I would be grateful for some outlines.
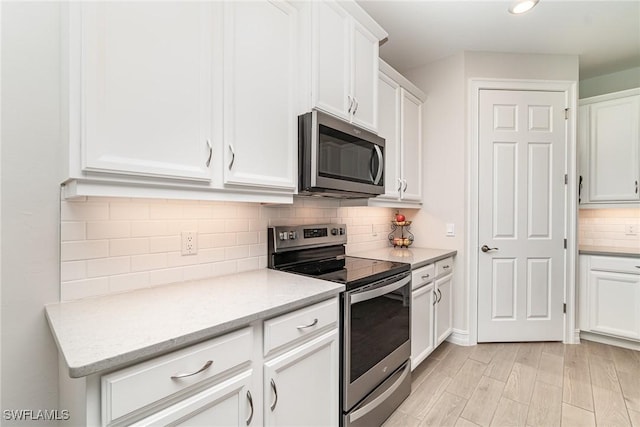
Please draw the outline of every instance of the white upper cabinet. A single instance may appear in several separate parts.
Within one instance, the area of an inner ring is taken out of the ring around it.
[[[387,37],[387,33],[376,23],[354,2],[336,2],[332,0],[323,0],[299,5],[304,12],[306,18],[300,27],[301,39],[306,41],[301,49],[308,58],[303,63],[310,78],[311,105],[307,109],[316,108],[373,131],[377,132],[377,100],[378,90],[377,78],[379,41]]]
[[[294,190],[296,185],[297,139],[297,116],[295,107],[297,38],[297,10],[288,3],[254,2],[225,2],[224,95],[224,184],[280,188]]]
[[[81,140],[81,170],[155,176],[205,181],[210,179],[211,113],[212,22],[210,5],[206,3],[186,3],[159,2],[151,5],[135,2],[88,2],[80,5],[80,15],[73,16],[74,31],[78,31],[80,69],[74,70],[80,74],[80,120],[77,137]]]
[[[298,91],[298,10],[288,2],[257,0],[242,2],[73,2],[65,4],[63,16],[63,132],[69,135],[68,163],[64,196],[119,196],[290,203],[296,187]]]
[[[385,194],[370,200],[369,205],[418,207],[422,202],[422,110],[426,95],[419,89],[382,60],[380,60],[380,71],[378,75],[379,96],[378,100],[379,112],[379,135],[385,139]]]
[[[639,202],[640,166],[640,88],[580,100],[580,105],[578,135],[580,151],[580,179],[582,186],[580,193],[580,203],[614,203]]]

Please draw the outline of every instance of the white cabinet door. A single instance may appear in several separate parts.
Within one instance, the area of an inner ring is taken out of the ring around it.
[[[627,338],[640,339],[640,275],[594,270],[589,270],[589,294],[590,304],[589,311],[590,327],[591,331],[614,335]]]
[[[200,426],[204,427],[215,426],[234,426],[241,427],[255,425],[253,419],[255,412],[259,410],[254,404],[250,389],[252,376],[252,371],[250,370],[206,389],[148,417],[132,425],[137,427],[146,426]]]
[[[350,53],[351,27],[350,16],[334,1],[318,1],[312,3],[312,17],[313,21],[312,50],[312,101],[314,106],[346,120],[350,120],[350,89]]]
[[[378,128],[378,83],[377,79],[378,73],[378,60],[379,42],[374,35],[356,21],[353,21],[353,29],[351,62],[351,84],[352,90],[351,96],[355,100],[351,110],[352,114],[352,121],[358,125],[376,131]]]
[[[411,366],[412,372],[434,349],[434,322],[433,318],[434,296],[434,284],[432,283],[412,292],[411,311]]]
[[[590,201],[639,201],[638,184],[640,172],[640,96],[633,96],[591,105],[590,118],[590,175]]]
[[[436,347],[446,339],[452,333],[453,317],[452,279],[454,275],[450,274],[435,281],[435,295],[436,299],[435,310],[435,333]]]
[[[339,421],[338,393],[339,389],[338,378],[339,373],[338,330],[335,329],[325,334],[265,363],[264,372],[264,423],[269,426],[337,426]]]
[[[385,188],[385,194],[378,197],[397,200],[400,196],[401,187],[400,164],[401,152],[400,145],[400,86],[395,80],[380,71],[378,82],[378,110],[379,115],[378,132],[379,136],[385,139],[384,156],[385,154],[385,168],[384,172]]]
[[[422,176],[421,172],[422,168],[422,128],[421,124],[422,120],[422,102],[406,90],[402,89],[401,106],[402,113],[401,114],[402,167],[401,166],[403,180],[402,199],[413,201],[422,201]]]
[[[211,104],[212,32],[211,5],[204,2],[88,2],[71,6],[70,32],[78,36],[71,39],[71,86],[79,90],[79,99],[73,102],[75,110],[72,114],[79,120],[79,131],[71,130],[80,140],[82,170],[87,171],[166,177],[208,181],[211,174]]]
[[[225,95],[224,124],[224,183],[294,190],[296,183],[297,124],[294,100],[296,91],[297,11],[291,4],[281,2],[225,2],[224,91]]]

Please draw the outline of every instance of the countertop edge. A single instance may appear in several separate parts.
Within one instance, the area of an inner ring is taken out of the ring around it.
[[[433,257],[427,260],[418,262],[414,264],[412,264],[412,270],[417,269],[436,262],[449,257],[456,256],[457,254],[457,250],[452,250],[449,252],[445,253],[445,254]]]
[[[615,249],[611,250],[594,248],[579,248],[578,254],[583,255],[587,255],[610,256],[631,258],[640,258],[640,253],[624,252],[619,251]]]
[[[265,320],[315,303],[330,299],[340,294],[344,289],[343,285],[336,284],[335,288],[279,305],[273,306],[261,311],[247,315],[203,329],[155,343],[115,356],[84,365],[70,366],[57,336],[48,312],[47,306],[45,306],[45,315],[59,352],[63,356],[70,378],[80,378],[95,374],[104,373],[155,358],[166,354],[248,326],[253,322]]]

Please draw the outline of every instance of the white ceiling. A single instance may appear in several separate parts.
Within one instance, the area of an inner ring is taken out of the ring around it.
[[[400,72],[432,62],[465,50],[520,53],[563,54],[579,54],[580,80],[591,77],[640,66],[640,0],[615,1],[611,0],[541,0],[534,9],[524,15],[512,15],[507,10],[511,0],[492,1],[480,0],[421,0],[408,1],[400,0],[359,0],[358,2],[389,34],[388,40],[380,47],[380,56]]]

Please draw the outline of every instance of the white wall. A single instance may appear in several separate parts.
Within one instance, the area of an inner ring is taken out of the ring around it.
[[[455,262],[456,273],[454,277],[454,329],[466,329],[467,314],[464,278],[465,206],[466,161],[465,156],[465,130],[464,121],[465,113],[464,54],[461,53],[428,66],[406,72],[404,75],[428,95],[423,111],[423,179],[424,202],[423,208],[408,217],[414,221],[412,228],[415,238],[414,245],[419,246],[458,250]],[[456,237],[445,237],[446,223],[455,223]]]
[[[578,57],[574,55],[531,55],[483,52],[464,52],[431,64],[403,73],[407,78],[427,93],[427,103],[423,113],[424,129],[424,208],[410,216],[417,223],[412,229],[416,237],[416,245],[456,249],[458,253],[456,260],[456,271],[454,285],[454,329],[464,334],[469,328],[468,311],[469,285],[465,280],[465,257],[467,194],[468,125],[467,108],[469,78],[498,79],[563,80],[578,82]],[[445,237],[445,226],[449,221],[455,224],[456,237]]]
[[[630,69],[582,80],[579,85],[579,99],[630,89],[640,87],[640,67],[636,67]]]
[[[53,3],[2,2],[1,40],[2,144],[1,164],[2,222],[1,259],[2,375],[2,409],[56,409],[58,405],[57,384],[57,351],[45,319],[43,304],[58,300],[59,282],[58,228],[59,224],[59,190],[56,179],[60,162],[59,117],[59,4]],[[33,425],[34,421],[14,423],[20,425]],[[41,426],[52,424],[44,421],[36,421]],[[9,421],[3,420],[3,425],[14,425]]]

